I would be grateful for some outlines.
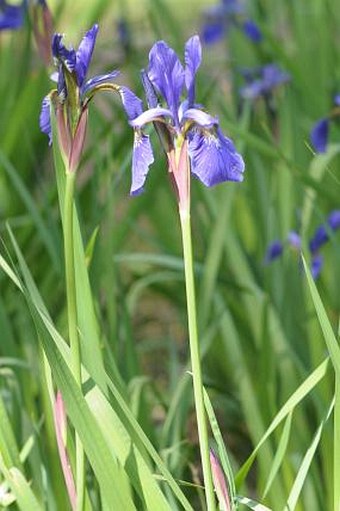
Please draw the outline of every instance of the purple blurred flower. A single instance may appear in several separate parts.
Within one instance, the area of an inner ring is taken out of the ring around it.
[[[332,230],[335,230],[339,228],[340,226],[340,210],[333,210],[329,215],[327,221]]]
[[[319,277],[323,264],[323,256],[319,254],[315,254],[312,259],[311,264],[311,273],[314,280],[315,280]]]
[[[309,246],[311,253],[314,254],[318,251],[320,247],[328,241],[329,237],[327,229],[324,225],[320,225],[316,230],[313,237],[310,241]]]
[[[339,117],[340,111],[339,113],[340,99],[340,94],[336,94],[333,98],[333,108],[328,116],[323,117],[314,123],[310,133],[310,140],[312,145],[314,149],[317,153],[322,153],[326,152],[327,148],[328,141],[329,135],[330,123],[334,118]]]
[[[287,241],[290,246],[291,247],[296,250],[300,250],[301,248],[301,238],[299,234],[294,231],[290,231],[288,234],[287,239]]]
[[[19,29],[23,24],[24,20],[24,16],[26,8],[26,2],[24,1],[19,5],[14,5],[10,4],[5,0],[0,0],[0,31],[8,29],[11,30]]]
[[[273,90],[280,85],[286,83],[290,80],[290,75],[281,69],[275,64],[267,64],[265,66],[251,70],[247,70],[243,73],[247,82],[249,83],[240,89],[240,95],[245,99],[250,99],[254,100],[260,97],[266,97],[270,96]]]
[[[135,131],[132,167],[132,178],[131,195],[141,194],[153,157],[149,138],[142,130],[147,123],[153,123],[160,138],[168,158],[169,170],[174,178],[179,196],[189,187],[184,169],[189,155],[192,173],[207,186],[212,186],[225,181],[242,181],[244,168],[243,158],[237,153],[232,141],[223,134],[219,127],[218,119],[203,111],[202,107],[195,103],[195,81],[196,73],[201,63],[202,54],[199,36],[192,36],[185,45],[185,67],[183,67],[175,52],[163,41],[156,42],[149,53],[149,65],[147,70],[141,73],[149,109],[143,112],[141,100],[126,88],[122,92],[122,99],[131,125]],[[184,90],[186,95],[185,100],[180,99]]]
[[[275,240],[268,246],[265,257],[265,263],[268,264],[282,255],[284,246],[283,245],[281,241],[277,240]]]
[[[334,106],[340,106],[340,94],[335,94],[333,98],[333,102]]]
[[[219,4],[213,6],[208,8],[204,11],[205,22],[202,28],[202,39],[205,44],[213,44],[219,41],[227,34],[230,27],[235,26],[241,28],[246,36],[255,43],[261,42],[262,38],[262,34],[258,26],[252,20],[247,20],[240,25],[239,18],[245,18],[246,12],[244,4],[237,0],[221,0]]]
[[[323,244],[325,244],[329,239],[331,232],[337,230],[340,226],[340,210],[333,210],[329,215],[327,219],[327,223],[322,225],[318,226],[315,232],[313,237],[310,242],[309,247],[312,254],[315,254]]]
[[[110,81],[118,75],[118,70],[107,74],[103,74],[87,79],[87,73],[92,57],[98,31],[98,27],[96,23],[84,36],[77,50],[65,47],[62,41],[63,35],[56,33],[52,39],[52,53],[57,69],[54,78],[57,83],[57,89],[52,91],[43,99],[40,117],[40,127],[42,132],[47,133],[51,145],[52,137],[50,113],[51,101],[55,109],[60,146],[68,159],[72,168],[77,165],[83,145],[86,129],[88,104],[98,90],[118,90]]]
[[[243,23],[243,30],[246,36],[251,40],[256,43],[257,43],[261,42],[263,38],[262,33],[257,24],[251,20],[249,19]]]
[[[316,152],[321,153],[325,152],[327,148],[328,137],[329,133],[329,118],[322,118],[314,124],[310,134],[310,139],[313,146]]]

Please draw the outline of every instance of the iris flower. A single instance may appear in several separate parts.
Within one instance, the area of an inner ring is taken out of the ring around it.
[[[309,243],[309,248],[311,256],[311,272],[314,279],[317,279],[320,275],[324,260],[322,255],[319,252],[320,248],[326,243],[328,242],[332,234],[333,233],[340,228],[340,210],[333,210],[328,216],[326,223],[319,225],[316,229]],[[266,253],[265,260],[267,264],[271,262],[282,255],[284,248],[284,243],[278,240],[276,240],[268,246]],[[299,252],[301,249],[301,238],[295,231],[291,231],[288,235],[285,243]]]
[[[300,250],[301,246],[301,239],[299,235],[294,231],[290,231],[287,236],[286,240],[282,243],[279,239],[274,241],[268,246],[266,253],[265,260],[266,265],[270,263],[282,255],[283,252],[286,245],[290,246],[294,250]]]
[[[12,30],[19,29],[23,25],[26,6],[24,1],[19,5],[13,5],[9,4],[6,0],[0,0],[0,30],[5,30],[7,29]]]
[[[336,94],[333,99],[333,108],[328,116],[322,118],[317,121],[314,125],[312,129],[310,134],[310,138],[312,145],[316,152],[321,153],[325,152],[327,148],[329,134],[330,122],[340,116],[340,94]]]
[[[251,40],[256,43],[261,42],[262,38],[262,34],[258,26],[252,20],[240,21],[240,18],[244,18],[246,15],[244,4],[237,0],[221,0],[219,4],[212,6],[205,10],[204,15],[206,20],[202,28],[202,40],[207,44],[213,44],[217,42],[227,34],[230,27],[235,26],[242,29],[245,35]]]
[[[64,35],[57,33],[53,35],[52,42],[52,53],[57,69],[54,78],[57,82],[57,89],[52,90],[43,100],[40,116],[40,129],[49,136],[50,145],[52,141],[52,136],[50,112],[51,102],[55,108],[59,140],[64,157],[68,160],[69,169],[74,171],[78,164],[84,141],[87,122],[88,104],[98,90],[117,90],[110,81],[118,75],[118,70],[107,74],[103,74],[87,79],[87,73],[92,57],[98,31],[98,27],[96,23],[84,36],[77,50],[65,47],[62,41]]]
[[[143,112],[141,100],[125,88],[122,92],[123,102],[131,125],[135,131],[132,166],[132,178],[131,195],[141,194],[151,164],[154,160],[149,137],[143,130],[148,123],[153,123],[159,136],[168,159],[169,171],[174,179],[180,202],[183,206],[188,199],[189,179],[187,169],[188,162],[190,162],[191,172],[205,185],[209,187],[228,180],[235,181],[242,181],[244,168],[243,158],[236,152],[233,142],[222,133],[218,119],[205,112],[201,106],[195,103],[195,77],[201,62],[202,54],[199,36],[192,36],[185,45],[185,64],[184,68],[173,49],[163,41],[156,42],[149,53],[149,67],[141,74],[149,109]]]
[[[255,100],[261,97],[264,98],[270,98],[275,88],[282,84],[286,83],[290,80],[290,76],[278,66],[272,63],[265,66],[243,71],[243,73],[247,84],[240,89],[240,95],[245,99]]]

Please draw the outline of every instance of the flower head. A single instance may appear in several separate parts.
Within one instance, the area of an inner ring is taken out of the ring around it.
[[[278,66],[275,64],[268,64],[262,67],[247,70],[243,73],[247,84],[240,89],[240,95],[245,99],[249,99],[254,100],[262,97],[266,98],[270,96],[275,88],[282,84],[286,83],[290,80],[290,76]]]
[[[207,186],[212,186],[227,180],[238,181],[243,180],[244,163],[242,157],[237,153],[232,141],[223,134],[219,126],[218,119],[205,112],[195,101],[195,77],[201,63],[202,53],[199,37],[194,35],[185,45],[185,67],[180,61],[175,52],[163,41],[156,42],[149,53],[149,67],[141,74],[149,109],[143,112],[141,102],[136,96],[126,89],[122,91],[123,102],[131,125],[135,131],[135,137],[132,167],[132,178],[131,195],[141,193],[153,157],[149,138],[143,131],[144,126],[150,122],[154,124],[168,158],[169,170],[172,174],[181,201],[188,192],[188,177],[184,169],[189,159],[192,173]]]
[[[331,121],[339,117],[340,115],[340,94],[336,94],[333,98],[333,107],[330,113],[326,116],[321,118],[315,122],[311,130],[310,135],[310,140],[312,145],[314,149],[317,153],[322,153],[326,152],[327,148],[328,141]]]
[[[110,81],[118,75],[118,70],[107,74],[103,74],[87,79],[87,73],[92,57],[98,31],[98,27],[96,23],[84,36],[77,50],[65,47],[62,34],[56,33],[52,39],[52,53],[57,70],[54,77],[58,87],[43,99],[40,117],[40,129],[49,136],[50,144],[52,140],[50,112],[52,101],[56,114],[59,141],[70,170],[74,170],[78,164],[85,136],[87,122],[88,104],[98,90],[109,89],[117,89]]]
[[[0,30],[5,30],[7,29],[12,30],[19,29],[23,25],[26,6],[24,1],[19,5],[14,5],[10,4],[5,0],[0,0]]]

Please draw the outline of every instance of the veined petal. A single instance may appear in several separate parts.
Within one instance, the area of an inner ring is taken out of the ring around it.
[[[163,117],[168,116],[172,118],[173,117],[171,111],[167,109],[159,107],[155,108],[152,108],[143,112],[143,113],[136,118],[132,120],[130,120],[130,125],[135,128],[140,128],[142,127],[146,124],[155,120],[159,119],[159,117]]]
[[[154,108],[158,106],[158,99],[153,86],[150,80],[146,71],[142,69],[141,74],[141,78],[146,97],[148,106],[150,108]]]
[[[183,120],[189,119],[195,121],[196,124],[203,127],[211,127],[214,125],[218,125],[218,119],[201,110],[194,108],[189,108],[189,109],[185,111],[183,116]]]
[[[201,63],[202,57],[202,50],[200,40],[198,35],[195,35],[188,40],[185,46],[185,84],[188,91],[188,102],[189,106],[193,106],[195,99],[195,77],[198,69]]]
[[[322,118],[314,124],[310,135],[310,139],[313,146],[316,152],[321,153],[325,152],[327,147],[328,138],[329,130],[329,118]]]
[[[133,152],[132,163],[132,182],[130,192],[131,195],[138,195],[142,193],[144,184],[149,170],[149,167],[154,161],[153,153],[149,137],[141,132],[140,130],[136,130],[135,132]]]
[[[77,83],[80,88],[83,84],[89,67],[93,52],[99,28],[98,24],[95,24],[85,35],[79,45],[78,49],[76,53],[76,67]]]
[[[178,109],[180,100],[180,96],[184,85],[185,76],[183,67],[176,54],[164,41],[158,41],[152,48],[149,55],[149,59],[148,76],[154,86],[164,98],[173,114],[176,124],[178,124]]]
[[[82,96],[90,92],[96,87],[106,82],[108,82],[112,80],[117,76],[119,75],[119,70],[115,70],[110,73],[100,75],[96,75],[96,76],[86,81],[81,90],[81,94]]]
[[[39,121],[40,128],[42,132],[48,135],[49,139],[49,145],[53,144],[52,143],[52,132],[51,128],[50,109],[51,102],[50,95],[48,95],[43,98],[40,114]]]
[[[142,100],[135,95],[129,88],[124,86],[120,86],[118,90],[122,100],[123,106],[126,112],[127,116],[130,121],[136,118],[142,114],[143,110],[143,105]]]
[[[67,68],[69,72],[74,72],[76,65],[76,52],[72,47],[70,50],[66,48],[62,42],[63,34],[55,33],[52,39],[52,53],[54,58],[59,62],[63,64]]]
[[[204,184],[209,187],[227,181],[243,181],[244,162],[240,154],[237,153],[233,143],[229,138],[225,137],[220,130],[214,131],[196,129],[189,132],[189,152],[191,163],[192,173]]]

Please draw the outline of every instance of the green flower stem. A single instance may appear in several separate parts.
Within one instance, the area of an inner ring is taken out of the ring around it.
[[[73,375],[80,388],[81,386],[81,356],[77,320],[77,310],[76,287],[75,276],[74,253],[73,216],[74,200],[75,172],[66,172],[66,182],[64,204],[64,250],[67,302],[68,325],[71,354],[71,365]],[[76,433],[76,471],[77,511],[83,511],[85,487],[85,464],[84,451],[79,437]]]
[[[339,484],[340,476],[340,376],[336,370],[335,379],[335,396],[334,419],[334,478],[333,482],[334,494],[334,511],[340,511],[340,488]]]
[[[207,507],[208,511],[215,511],[216,507],[211,470],[209,448],[207,422],[204,405],[204,401],[201,369],[197,325],[195,291],[193,264],[190,213],[186,210],[180,210],[180,216],[182,236],[184,262],[188,320],[190,350],[194,395],[201,457]]]

